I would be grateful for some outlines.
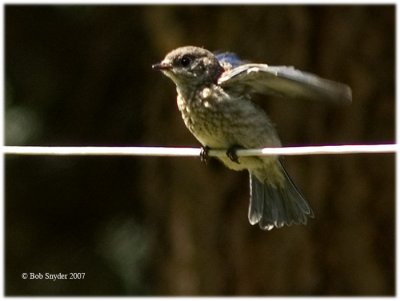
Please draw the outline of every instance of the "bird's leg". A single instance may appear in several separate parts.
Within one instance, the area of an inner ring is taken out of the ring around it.
[[[234,145],[230,147],[229,147],[227,151],[226,150],[226,154],[230,160],[236,163],[240,164],[239,159],[238,161],[237,150],[240,149],[244,148],[239,145]]]
[[[209,160],[209,153],[208,155],[210,148],[207,146],[202,146],[201,149],[200,155],[200,159],[202,163],[207,164]]]

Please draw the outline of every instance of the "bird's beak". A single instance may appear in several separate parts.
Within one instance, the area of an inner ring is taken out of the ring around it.
[[[172,65],[169,63],[161,62],[159,63],[153,64],[152,67],[154,70],[168,70],[172,68]]]

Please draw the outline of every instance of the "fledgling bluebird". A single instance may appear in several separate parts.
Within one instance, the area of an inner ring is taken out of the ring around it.
[[[290,98],[319,99],[347,103],[351,103],[351,90],[348,86],[321,78],[315,75],[297,70],[292,67],[261,64],[244,63],[235,54],[229,53],[214,54],[206,49],[192,46],[186,46],[174,50],[167,54],[163,61],[152,66],[155,69],[160,70],[177,85],[177,103],[186,126],[202,145],[204,150],[210,149],[227,149],[226,156],[218,158],[229,168],[235,170],[248,170],[250,177],[250,201],[248,215],[249,221],[253,225],[258,223],[261,229],[269,230],[287,225],[307,223],[307,216],[313,217],[313,213],[308,203],[297,189],[285,170],[277,156],[255,157],[236,157],[236,149],[243,148],[281,147],[281,143],[271,122],[263,110],[250,100],[253,94],[279,95]]]

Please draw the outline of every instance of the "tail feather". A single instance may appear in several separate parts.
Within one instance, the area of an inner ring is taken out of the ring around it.
[[[280,228],[285,225],[300,224],[307,224],[307,217],[314,217],[313,213],[307,202],[298,190],[279,161],[277,161],[285,178],[285,182],[283,186],[276,185],[276,186],[270,183],[262,183],[252,174],[250,174],[250,190],[249,220],[252,225],[259,223],[260,228],[266,230],[270,230],[274,228]]]
[[[258,181],[254,176],[250,174],[250,197],[249,212],[248,216],[250,224],[253,225],[257,224],[261,219],[263,215],[264,207],[264,202],[262,201],[257,201],[259,200],[263,200],[265,199],[263,186],[255,182]]]

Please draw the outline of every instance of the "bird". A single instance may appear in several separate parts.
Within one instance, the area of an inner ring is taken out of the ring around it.
[[[352,103],[352,93],[350,87],[344,84],[325,79],[311,73],[298,70],[291,66],[271,66],[243,61],[234,53],[228,52],[214,53],[202,47],[192,46],[183,46],[169,52],[161,62],[152,65],[153,69],[158,70],[171,79],[176,86],[177,94],[177,105],[186,126],[202,146],[201,158],[206,159],[209,149],[226,149],[226,155],[217,158],[228,168],[237,171],[248,170],[250,182],[250,196],[248,218],[251,225],[258,225],[263,231],[295,224],[307,224],[307,219],[315,217],[313,211],[286,171],[279,156],[247,157],[238,157],[236,153],[238,149],[249,149],[269,147],[281,147],[281,142],[274,126],[267,115],[252,99],[257,94],[269,96],[273,95],[291,99],[320,100],[342,104]]]

